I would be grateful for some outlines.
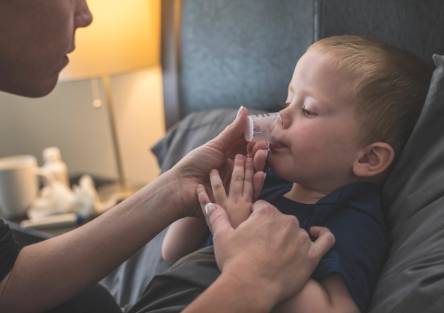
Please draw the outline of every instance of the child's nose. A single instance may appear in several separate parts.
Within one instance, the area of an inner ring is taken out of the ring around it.
[[[277,124],[283,129],[284,129],[288,128],[289,124],[288,112],[288,108],[282,109],[284,110],[279,111],[279,122]]]
[[[280,111],[275,121],[274,126],[274,127],[278,127],[282,128],[283,126],[283,122],[281,114],[281,113]]]

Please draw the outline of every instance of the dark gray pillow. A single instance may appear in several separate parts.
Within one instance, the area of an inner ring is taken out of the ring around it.
[[[391,173],[384,187],[384,203],[388,206],[387,217],[391,246],[388,259],[384,267],[372,300],[371,313],[400,312],[404,313],[431,312],[444,312],[444,60],[443,56],[434,55],[435,69],[426,101],[423,110],[398,162]]]
[[[233,121],[237,113],[236,109],[216,109],[214,110],[202,111],[189,114],[173,128],[167,132],[165,136],[150,149],[156,157],[161,171],[163,172],[170,168],[188,152],[212,139],[224,129],[227,125]],[[263,111],[250,110],[250,114],[256,114]]]

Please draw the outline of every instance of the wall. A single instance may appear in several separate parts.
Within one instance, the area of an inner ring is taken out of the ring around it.
[[[19,154],[31,154],[38,157],[41,165],[41,152],[46,147],[55,145],[60,148],[70,174],[87,173],[113,178],[117,177],[106,108],[106,104],[97,109],[92,106],[93,99],[90,81],[60,82],[49,96],[38,99],[31,99],[0,93],[0,157]],[[117,130],[121,147],[125,173],[129,184],[144,184],[158,175],[157,163],[148,148],[164,135],[164,126],[161,72],[159,66],[149,69],[112,77],[111,82],[115,112],[117,117]],[[103,88],[98,89],[103,99]]]

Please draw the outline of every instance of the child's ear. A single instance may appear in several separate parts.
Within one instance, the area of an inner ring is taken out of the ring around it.
[[[353,171],[356,176],[361,177],[370,177],[375,176],[382,173],[390,166],[394,159],[395,155],[394,148],[393,150],[392,146],[384,142],[375,142],[364,147],[360,152],[357,158],[353,164]]]

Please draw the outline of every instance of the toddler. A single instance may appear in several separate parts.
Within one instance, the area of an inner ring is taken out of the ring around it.
[[[308,234],[316,238],[325,226],[335,235],[336,244],[322,260],[310,279],[298,294],[275,308],[275,312],[365,312],[387,251],[383,208],[381,204],[380,188],[390,168],[408,137],[420,113],[429,85],[432,71],[415,57],[393,47],[357,36],[336,36],[319,40],[310,46],[298,62],[289,85],[285,106],[280,112],[280,121],[271,132],[269,167],[263,189],[259,197],[271,203],[284,213],[295,215]],[[212,200],[226,208],[233,225],[238,225],[249,213],[258,188],[254,189],[253,160],[248,156],[237,155],[234,161],[233,172],[227,191],[216,169],[211,172]],[[209,235],[203,219],[187,218],[172,224],[163,242],[162,254],[165,259],[172,262],[203,245]],[[201,185],[198,190],[199,199],[203,205],[210,200],[206,190]]]

